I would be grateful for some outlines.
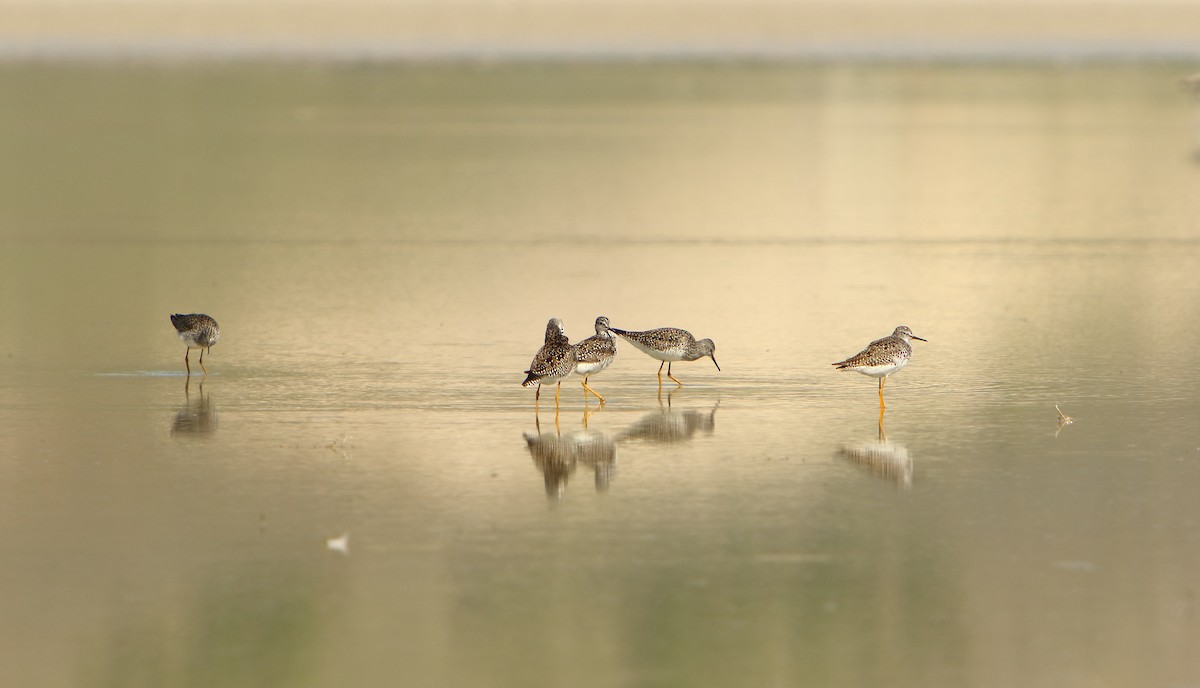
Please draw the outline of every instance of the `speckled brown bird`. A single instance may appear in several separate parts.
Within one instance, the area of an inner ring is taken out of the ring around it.
[[[884,407],[883,391],[887,377],[905,367],[911,359],[912,351],[910,340],[928,341],[914,335],[907,326],[898,326],[891,335],[872,342],[863,350],[850,358],[831,364],[841,370],[852,370],[871,377],[879,378],[879,396],[881,411]]]
[[[639,332],[627,331],[615,328],[609,328],[614,332],[624,338],[637,348],[653,358],[662,361],[658,373],[659,384],[661,385],[662,369],[663,365],[667,365],[667,376],[678,385],[684,385],[671,374],[671,363],[678,361],[693,361],[706,356],[711,358],[719,372],[720,368],[715,359],[715,345],[711,339],[696,340],[690,332],[682,329],[668,327]]]
[[[605,403],[604,397],[588,386],[588,376],[604,371],[613,361],[616,354],[616,337],[610,328],[608,317],[600,316],[595,321],[595,335],[574,345],[575,367],[574,373],[583,376],[582,385],[585,391],[585,403],[589,392],[597,397],[601,404]]]
[[[218,323],[211,317],[205,314],[174,314],[169,317],[180,338],[186,344],[185,355],[185,366],[189,377],[190,373],[189,353],[191,348],[197,348],[201,350],[200,357],[200,364],[205,374],[208,374],[203,362],[204,350],[210,350],[220,337],[220,329]]]
[[[557,383],[555,399],[558,408],[562,380],[574,372],[576,364],[573,347],[569,343],[562,322],[557,318],[551,318],[547,325],[544,344],[535,355],[528,370],[524,371],[527,375],[526,379],[521,383],[523,387],[538,385],[535,401],[535,413],[538,407],[541,385],[545,383]]]

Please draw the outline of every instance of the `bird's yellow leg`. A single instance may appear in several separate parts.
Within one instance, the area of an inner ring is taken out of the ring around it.
[[[664,361],[660,363],[660,367],[658,370],[658,382],[661,387],[662,381],[662,369],[666,362]]]
[[[190,364],[189,360],[190,348],[185,348],[185,366],[187,370],[187,374],[190,378]]]
[[[683,383],[674,377],[671,373],[671,366],[668,362],[668,371],[667,376],[679,386],[683,386]]]
[[[559,399],[561,388],[561,380],[556,384],[555,407],[555,421],[556,431],[559,430]]]
[[[605,404],[605,399],[598,393],[587,385],[587,375],[582,384],[585,391],[585,404],[588,392],[597,397],[601,405]]]
[[[541,387],[541,383],[539,382],[536,390],[535,397],[535,416],[537,415],[539,408],[538,404],[539,404],[540,395]]]
[[[202,369],[206,375],[207,374],[207,370],[203,363],[203,361],[204,349],[201,349],[200,357],[199,361],[202,368]]]
[[[883,393],[885,382],[887,378],[885,376],[880,378],[879,393],[880,408],[881,412],[885,409],[884,397]]]

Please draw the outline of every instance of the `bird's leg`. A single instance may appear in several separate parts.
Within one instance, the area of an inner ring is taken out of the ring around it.
[[[879,392],[879,396],[881,414],[885,407],[883,392],[886,380],[886,376],[880,377]]]
[[[557,412],[559,405],[559,400],[561,388],[561,379],[556,386],[556,393],[555,397],[556,411]]]
[[[581,384],[583,388],[585,401],[585,408],[587,407],[589,400],[589,393],[590,389],[587,385],[587,380],[588,376],[586,374]]]
[[[207,374],[207,370],[203,363],[203,361],[204,349],[201,349],[200,352],[200,361],[199,361],[203,371],[204,371],[205,375]]]
[[[187,370],[187,374],[190,378],[190,364],[189,360],[190,348],[185,348],[185,366]]]
[[[587,394],[589,392],[597,397],[601,405],[605,405],[605,399],[598,393],[587,385],[587,377],[587,375],[582,383],[585,391],[585,402],[586,404]]]
[[[667,366],[668,370],[667,376],[679,386],[683,386],[683,383],[674,377],[671,373],[671,365],[669,362]]]
[[[541,384],[539,381],[536,391],[535,396],[535,417],[538,411],[538,402],[540,398]]]
[[[658,382],[661,388],[662,380],[662,369],[666,362],[665,360],[660,363],[660,367],[658,370]]]

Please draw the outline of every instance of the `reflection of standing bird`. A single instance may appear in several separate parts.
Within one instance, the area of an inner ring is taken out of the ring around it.
[[[881,421],[878,427],[878,441],[864,443],[857,446],[847,446],[838,451],[840,455],[855,463],[866,467],[874,474],[892,481],[899,486],[905,488],[911,487],[913,482],[914,462],[906,447],[889,441]]]
[[[589,392],[597,397],[602,405],[606,400],[598,393],[587,385],[589,375],[598,373],[607,368],[613,362],[616,352],[616,337],[609,328],[609,321],[607,317],[601,316],[596,319],[595,324],[596,334],[574,345],[575,368],[573,372],[584,377],[582,384],[585,391],[585,403]]]
[[[535,465],[543,475],[546,495],[555,500],[560,499],[563,495],[570,477],[576,469],[576,457],[571,443],[556,435],[550,435],[523,433],[527,448]]]
[[[220,329],[216,321],[210,316],[203,314],[174,314],[169,317],[180,338],[186,344],[185,355],[185,366],[190,376],[190,364],[188,357],[191,348],[201,349],[200,362],[203,371],[207,375],[207,370],[203,363],[203,356],[206,349],[210,351],[212,345],[216,343],[220,335]]]
[[[617,475],[617,467],[616,444],[603,433],[592,430],[581,430],[571,434],[569,439],[578,462],[593,469],[595,487],[597,491],[607,490],[612,480]]]
[[[199,398],[194,401],[188,396],[186,405],[177,412],[170,432],[171,436],[182,435],[190,435],[203,436],[213,432],[217,424],[217,414],[209,396],[205,394],[201,385]]]
[[[535,413],[536,411],[542,383],[557,383],[555,400],[557,410],[559,403],[559,395],[561,387],[561,380],[570,375],[575,369],[574,351],[570,344],[561,321],[557,318],[551,318],[548,322],[545,337],[545,342],[533,359],[522,386],[527,387],[536,383],[538,387],[535,397]]]
[[[862,351],[846,360],[831,364],[839,369],[850,370],[880,379],[879,388],[879,397],[881,411],[884,407],[883,390],[887,377],[903,368],[909,363],[912,352],[910,340],[928,341],[914,335],[907,326],[898,326],[892,335],[873,341]]]
[[[613,332],[623,337],[641,351],[667,365],[667,376],[682,387],[682,382],[672,376],[670,363],[678,361],[693,361],[706,356],[711,357],[719,372],[719,366],[715,360],[715,345],[711,339],[696,340],[690,332],[676,328],[662,328],[641,332],[634,332],[611,328]],[[659,365],[658,378],[661,386],[662,364]]]
[[[621,442],[636,440],[643,440],[652,442],[671,443],[689,441],[699,430],[711,435],[715,429],[715,414],[719,404],[719,400],[710,411],[704,412],[695,410],[679,411],[662,408],[658,411],[649,412],[618,435],[617,440]]]

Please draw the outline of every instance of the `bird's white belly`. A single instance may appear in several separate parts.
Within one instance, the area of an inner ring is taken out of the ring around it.
[[[574,372],[579,375],[588,375],[597,373],[607,368],[613,362],[613,357],[600,362],[578,362]]]
[[[645,345],[629,338],[628,342],[644,353],[658,360],[671,362],[684,360],[684,352],[682,349],[674,348],[663,350],[656,349]]]
[[[898,363],[884,365],[870,366],[865,366],[853,368],[855,371],[868,376],[877,378],[881,377],[885,377],[901,369],[907,365],[908,360],[904,360]]]

